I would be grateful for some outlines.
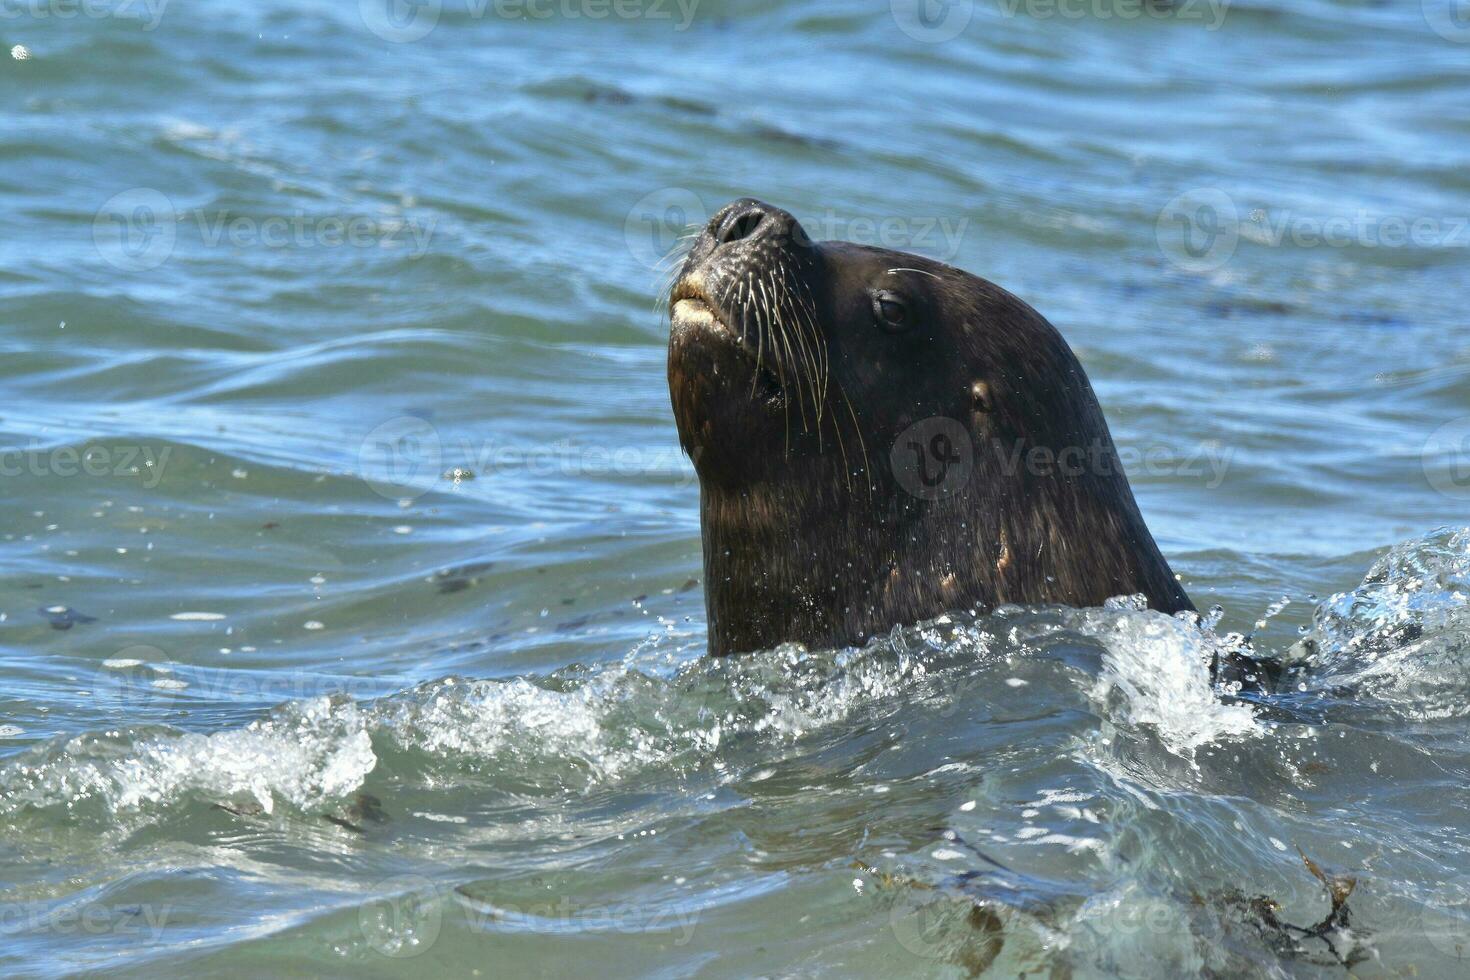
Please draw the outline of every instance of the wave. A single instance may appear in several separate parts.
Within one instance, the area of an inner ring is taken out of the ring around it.
[[[718,782],[823,741],[843,740],[851,729],[914,715],[940,720],[962,712],[1004,713],[1020,688],[1032,686],[1045,706],[1092,713],[1123,732],[1149,732],[1182,758],[1208,743],[1260,735],[1249,705],[1225,702],[1210,682],[1209,664],[1223,642],[1208,625],[1189,615],[1172,618],[1123,600],[1095,610],[1006,608],[990,616],[955,615],[896,630],[860,649],[809,651],[794,645],[746,657],[713,660],[698,656],[698,638],[672,633],[657,636],[619,662],[505,679],[444,678],[379,700],[360,702],[341,694],[287,703],[245,728],[204,734],[159,727],[63,738],[26,751],[0,767],[0,814],[63,808],[104,821],[145,822],[186,800],[310,813],[346,800],[365,787],[382,759],[396,770],[478,773],[492,790],[538,795],[578,794],[636,779],[706,774]],[[100,701],[133,706],[188,690],[191,668],[126,662],[103,665],[94,694]]]
[[[1322,689],[1350,687],[1358,698],[1370,698],[1414,720],[1465,717],[1470,711],[1464,692],[1470,684],[1470,528],[1443,528],[1423,539],[1398,545],[1374,563],[1356,589],[1333,595],[1317,607],[1309,630],[1292,651],[1309,665],[1312,686]]]
[[[1210,663],[1240,639],[1215,633],[1213,620],[1158,614],[1124,598],[1097,609],[1005,607],[988,616],[959,614],[896,630],[864,647],[811,652],[795,645],[745,657],[711,660],[698,655],[698,637],[672,631],[653,637],[618,662],[502,679],[446,678],[376,700],[359,701],[341,694],[288,702],[244,728],[205,733],[153,727],[63,737],[13,756],[0,767],[0,815],[60,808],[105,822],[147,820],[187,800],[310,813],[341,802],[366,787],[379,764],[451,775],[464,768],[479,774],[491,788],[537,795],[577,794],[630,780],[704,774],[718,780],[890,719],[1003,716],[1017,698],[1040,710],[1084,712],[1089,719],[1078,731],[1106,729],[1126,738],[1155,741],[1177,759],[1188,761],[1202,748],[1268,736],[1255,705],[1210,682]],[[1359,587],[1320,603],[1309,632],[1289,651],[1315,691],[1349,688],[1416,719],[1462,717],[1470,666],[1470,530],[1462,527],[1398,546],[1376,561]],[[101,703],[133,705],[189,688],[190,667],[109,662],[100,672],[94,697]]]
[[[1219,614],[1166,616],[1125,597],[1093,609],[1004,607],[986,616],[958,613],[894,630],[858,649],[808,650],[792,645],[744,657],[707,659],[697,630],[666,629],[614,661],[504,678],[445,678],[374,699],[337,694],[287,702],[245,726],[202,732],[167,726],[118,728],[55,739],[0,761],[0,825],[24,824],[31,844],[64,828],[105,839],[154,827],[168,835],[209,806],[245,823],[231,838],[325,842],[327,833],[392,833],[397,854],[484,866],[483,847],[513,847],[519,864],[569,849],[622,849],[625,835],[658,833],[676,863],[684,848],[730,847],[748,873],[686,891],[648,882],[646,908],[714,901],[725,886],[753,902],[790,888],[794,872],[862,860],[852,888],[887,905],[901,944],[914,916],[938,916],[924,950],[984,942],[975,917],[1005,923],[1004,964],[1040,955],[1063,929],[1074,961],[1114,954],[1105,924],[1156,909],[1178,930],[1138,954],[1175,966],[1199,955],[1229,971],[1282,968],[1249,943],[1200,951],[1193,938],[1256,924],[1236,882],[1295,901],[1293,922],[1321,903],[1293,848],[1351,855],[1377,841],[1415,853],[1415,828],[1390,807],[1335,822],[1349,777],[1360,790],[1416,795],[1464,750],[1442,736],[1431,760],[1400,719],[1450,717],[1464,694],[1463,653],[1469,636],[1470,528],[1453,528],[1395,547],[1373,563],[1360,586],[1320,602],[1307,635],[1290,650],[1299,686],[1248,701],[1210,679],[1210,662],[1245,641],[1216,631]],[[470,871],[424,882],[426,907],[480,932],[595,932],[598,924],[525,915],[524,880]],[[116,710],[189,695],[192,667],[114,659],[101,666],[92,697]],[[1358,906],[1386,944],[1399,942],[1396,922],[1441,920],[1440,901],[1411,896],[1417,870],[1379,866]],[[1352,691],[1355,715],[1307,722],[1287,709],[1304,699],[1343,701]],[[290,928],[329,933],[363,915],[350,905]],[[596,886],[567,870],[561,887],[570,893]],[[1344,951],[1376,942],[1362,931],[1342,938]]]

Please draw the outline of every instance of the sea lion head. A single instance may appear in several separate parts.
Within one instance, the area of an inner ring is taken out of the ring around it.
[[[1095,605],[1112,595],[1142,593],[1154,607],[1170,611],[1192,608],[1139,515],[1096,398],[1078,360],[1055,328],[1025,302],[982,278],[925,257],[843,242],[814,242],[788,212],[748,197],[722,208],[695,239],[671,290],[668,374],[678,435],[700,478],[710,648],[715,653],[764,648],[786,640],[821,645],[857,643],[879,631],[958,608],[988,609],[1005,602]]]

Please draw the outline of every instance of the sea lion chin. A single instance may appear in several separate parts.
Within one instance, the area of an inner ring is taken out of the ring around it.
[[[858,643],[883,630],[961,608],[987,610],[1004,603],[1095,606],[1112,596],[1142,594],[1151,607],[1168,613],[1194,609],[1141,518],[1094,392],[1076,357],[1056,329],[1028,304],[991,282],[920,256],[840,242],[811,242],[791,214],[748,197],[722,208],[696,238],[671,291],[668,378],[679,438],[699,477],[710,653],[761,650],[789,640],[824,648]]]

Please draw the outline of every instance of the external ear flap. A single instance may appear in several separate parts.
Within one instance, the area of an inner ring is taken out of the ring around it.
[[[975,381],[971,387],[972,404],[975,411],[988,414],[993,411],[993,405],[990,385],[984,381]]]

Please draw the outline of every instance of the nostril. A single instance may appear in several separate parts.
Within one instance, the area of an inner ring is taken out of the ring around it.
[[[767,215],[760,208],[752,207],[739,211],[733,212],[725,218],[715,236],[718,243],[724,244],[744,239],[753,235]]]

